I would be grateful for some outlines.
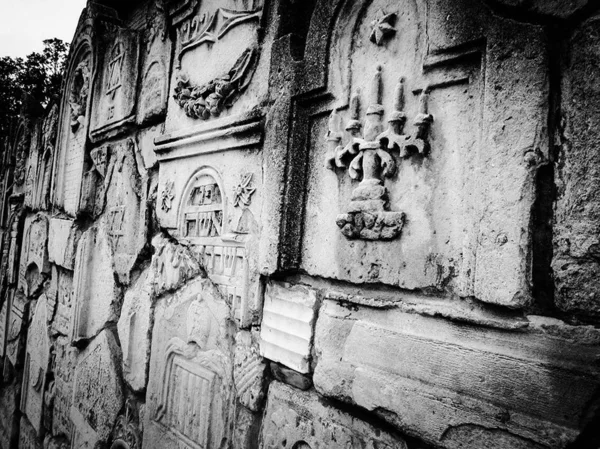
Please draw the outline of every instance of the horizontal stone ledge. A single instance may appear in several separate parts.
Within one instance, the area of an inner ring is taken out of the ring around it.
[[[158,137],[154,140],[155,146],[154,150],[159,160],[161,161],[221,151],[233,150],[258,145],[262,142],[263,120],[263,115],[261,111],[254,110],[248,113],[213,121],[180,131],[175,132]]]

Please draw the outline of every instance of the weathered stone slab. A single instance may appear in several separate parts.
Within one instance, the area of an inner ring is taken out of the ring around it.
[[[147,230],[146,215],[146,186],[140,174],[136,159],[136,144],[132,138],[111,146],[112,155],[110,183],[105,192],[106,198],[105,211],[101,222],[108,235],[113,255],[114,270],[119,276],[120,282],[128,284],[130,273],[139,255],[146,243]]]
[[[151,264],[153,272],[152,279],[154,283],[154,295],[159,296],[169,291],[174,291],[183,285],[189,280],[199,275],[201,271],[199,264],[190,250],[186,246],[179,245],[162,234],[158,234],[152,239],[152,244],[155,250],[153,255]]]
[[[100,333],[79,356],[75,371],[71,419],[74,425],[75,434],[88,434],[90,429],[97,436],[98,440],[106,441],[110,435],[118,415],[123,405],[124,398],[119,371],[120,350],[114,336],[107,330]],[[74,444],[78,438],[74,438]]]
[[[240,331],[236,336],[236,343],[234,353],[234,365],[233,369],[234,381],[236,392],[239,402],[250,410],[256,412],[260,410],[265,394],[266,381],[265,376],[266,365],[259,353],[258,343],[253,342],[253,335],[248,331]]]
[[[59,336],[55,341],[54,345],[53,372],[55,377],[53,394],[52,423],[52,435],[62,435],[70,439],[72,428],[72,423],[70,417],[73,395],[73,384],[77,359],[77,349],[71,346],[69,338],[65,336]]]
[[[10,309],[8,319],[8,332],[6,346],[6,351],[7,357],[13,367],[17,366],[20,357],[22,357],[22,350],[25,345],[25,332],[29,315],[29,303],[23,293],[19,290],[13,290],[9,293],[10,303]]]
[[[153,273],[151,269],[145,269],[132,287],[126,292],[117,327],[123,355],[123,376],[134,391],[141,391],[145,389],[147,381],[147,368],[150,356],[152,313],[154,294]]]
[[[49,261],[64,268],[72,270],[74,268],[77,242],[81,234],[79,230],[74,225],[73,220],[52,218],[49,221],[48,244],[48,249]]]
[[[28,296],[32,295],[41,288],[45,279],[49,276],[50,270],[47,245],[48,239],[48,220],[43,214],[38,214],[26,218],[25,225],[25,231],[21,251],[19,275],[19,287]]]
[[[26,417],[22,416],[20,421],[19,436],[18,449],[42,449],[42,445],[40,440],[39,435],[34,427],[29,422]]]
[[[323,405],[315,392],[302,392],[278,382],[273,382],[269,388],[268,401],[262,433],[262,449],[274,449],[284,447],[303,449],[309,448],[314,449],[320,448],[343,449],[350,447],[373,447],[389,449],[406,449],[408,445],[404,441],[378,429],[367,423],[351,416],[332,407]]]
[[[65,270],[57,270],[58,279],[57,280],[56,305],[56,310],[52,324],[52,331],[65,336],[70,336],[72,331],[71,325],[73,314],[73,306],[72,301],[74,293],[73,292],[73,272]]]
[[[224,439],[231,438],[230,431],[233,418],[233,369],[228,350],[230,337],[227,323],[228,307],[208,279],[197,278],[187,284],[175,294],[163,296],[156,305],[152,341],[152,350],[144,428],[143,445],[144,449],[184,446],[198,448],[218,447]]]
[[[112,257],[109,236],[102,227],[92,227],[83,234],[78,246],[73,283],[73,296],[74,308],[72,322],[72,337],[74,341],[93,337],[101,331],[108,321],[116,321],[115,309],[119,294],[115,280],[111,261]]]
[[[21,397],[21,411],[27,416],[37,435],[41,435],[42,425],[44,396],[46,391],[46,376],[48,372],[50,352],[50,341],[48,333],[47,312],[47,300],[44,293],[38,300],[31,324],[28,331]]]
[[[3,405],[0,408],[0,445],[3,447],[10,448],[18,444],[18,427],[19,423],[18,416],[18,394],[20,386],[15,382],[13,383],[3,383],[3,385],[0,389],[0,403]]]
[[[313,342],[315,320],[319,302],[315,291],[303,286],[274,282],[267,284],[261,329],[260,354],[266,358],[280,363],[301,373],[307,373],[311,371],[311,353]]]
[[[600,382],[600,371],[586,362],[598,355],[600,348],[593,338],[589,344],[574,344],[571,338],[560,338],[535,331],[509,331],[488,329],[392,310],[350,309],[327,300],[320,312],[315,338],[318,361],[313,378],[316,389],[324,395],[355,404],[372,411],[408,433],[418,435],[426,441],[442,447],[457,447],[458,440],[444,440],[451,429],[474,425],[474,429],[493,428],[499,431],[490,435],[490,447],[499,447],[510,433],[528,447],[539,445],[563,447],[576,436],[585,410]],[[563,332],[567,333],[568,326],[562,324]]]
[[[139,58],[139,36],[137,31],[127,29],[116,26],[110,27],[111,33],[107,35],[109,40],[106,44],[103,61],[100,71],[100,82],[95,83],[93,111],[91,122],[91,137],[94,141],[117,134],[124,126],[135,120],[135,111]]]

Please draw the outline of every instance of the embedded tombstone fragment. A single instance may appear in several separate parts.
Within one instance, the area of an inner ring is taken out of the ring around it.
[[[50,269],[47,244],[48,238],[48,219],[43,215],[39,214],[32,217],[26,218],[25,231],[21,254],[21,260],[19,274],[19,286],[27,296],[34,295],[42,286],[45,280],[49,275]]]
[[[274,282],[267,284],[261,329],[260,354],[266,358],[283,364],[301,373],[307,373],[311,371],[310,365],[316,312],[319,302],[315,291],[303,286]]]
[[[139,426],[139,419],[137,410],[134,400],[128,399],[125,405],[125,414],[118,417],[113,433],[111,449],[140,449],[142,446],[142,439]]]
[[[162,234],[158,234],[152,239],[152,244],[155,250],[151,264],[152,272],[151,279],[154,284],[154,295],[159,296],[168,291],[174,291],[188,281],[200,274],[201,270],[199,264],[191,252],[187,247],[178,244],[174,241],[170,240]]]
[[[223,447],[231,438],[230,432],[233,415],[232,361],[229,354],[228,307],[208,279],[197,278],[172,295],[165,295],[156,305],[153,332],[148,391],[148,403],[144,428],[144,449],[185,446],[195,448]]]
[[[129,30],[116,26],[110,25],[112,40],[107,44],[101,71],[100,82],[96,83],[94,93],[94,111],[92,116],[91,137],[94,141],[115,135],[122,131],[129,124],[135,120],[135,99],[137,87],[139,54],[139,37],[137,31]]]
[[[110,331],[105,330],[96,337],[79,357],[75,371],[71,417],[74,427],[74,443],[102,441],[108,440],[119,413],[123,405],[124,399],[119,372],[119,363],[120,351],[115,338]]]
[[[49,261],[64,268],[72,270],[74,268],[77,242],[82,232],[74,225],[73,220],[54,218],[50,218],[49,222],[48,243],[48,253]]]
[[[43,405],[50,353],[50,342],[48,333],[47,316],[47,301],[44,294],[38,300],[32,322],[28,331],[24,370],[21,403],[21,411],[27,416],[37,435],[41,436],[42,417]]]
[[[135,156],[135,144],[132,138],[113,147],[114,157],[111,167],[112,174],[109,187],[106,188],[106,207],[102,222],[109,236],[113,257],[114,268],[121,282],[128,283],[131,270],[146,242],[146,189],[139,172]]]
[[[102,227],[92,227],[83,234],[78,246],[75,266],[73,291],[74,309],[72,317],[72,340],[76,341],[93,337],[101,331],[108,321],[116,320],[115,309],[119,293],[115,280],[111,260],[111,253],[109,237]]]
[[[73,398],[73,386],[74,376],[77,359],[77,350],[70,343],[69,339],[63,336],[59,336],[54,343],[53,371],[54,375],[54,385],[52,405],[52,431],[53,435],[71,435],[72,424],[70,419],[71,409]]]
[[[24,343],[24,334],[27,322],[29,310],[29,302],[23,293],[19,290],[12,289],[10,295],[10,309],[8,319],[8,330],[6,346],[6,351],[8,359],[13,366],[17,366],[19,354],[20,354]]]
[[[146,387],[147,375],[147,367],[150,355],[151,338],[152,304],[154,296],[153,270],[145,269],[135,283],[125,294],[120,316],[117,327],[123,354],[123,376],[134,391],[141,391]]]
[[[269,396],[262,433],[262,449],[275,449],[286,447],[295,449],[318,448],[338,449],[355,448],[407,449],[408,447],[403,440],[330,406],[323,405],[315,392],[302,392],[279,382],[273,382],[269,389]]]
[[[259,353],[259,349],[257,345],[253,344],[251,331],[242,330],[236,336],[236,342],[234,356],[234,362],[233,373],[236,391],[238,399],[242,405],[255,412],[259,411],[265,394],[265,372],[266,366],[262,358]]]

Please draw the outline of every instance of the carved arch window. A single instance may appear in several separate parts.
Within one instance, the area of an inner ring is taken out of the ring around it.
[[[219,237],[223,234],[223,218],[225,214],[225,199],[223,193],[223,188],[218,174],[213,168],[203,167],[188,182],[183,194],[179,211],[179,230],[180,236],[194,244],[202,244]]]

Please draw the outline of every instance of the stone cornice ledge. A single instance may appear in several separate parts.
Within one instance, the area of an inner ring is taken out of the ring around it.
[[[201,154],[258,146],[262,140],[263,123],[264,113],[256,109],[251,112],[205,123],[183,130],[163,135],[156,138],[154,151],[160,161],[188,157]]]

